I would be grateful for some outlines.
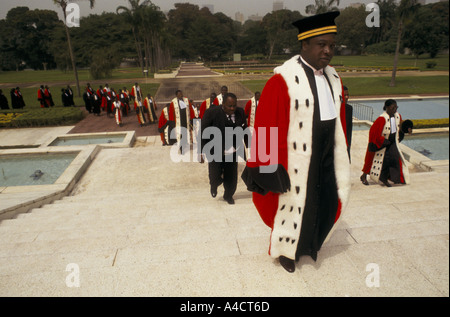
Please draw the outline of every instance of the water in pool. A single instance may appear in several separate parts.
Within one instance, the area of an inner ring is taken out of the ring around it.
[[[449,98],[409,99],[397,99],[393,98],[397,101],[398,111],[401,115],[403,119],[430,119],[449,118]],[[374,111],[372,120],[374,120],[380,116],[383,112],[383,108],[385,100],[362,100],[357,102],[372,107]]]
[[[72,153],[68,154],[34,154],[17,156],[15,155],[11,155],[0,157],[0,186],[18,186],[41,185],[46,185],[53,184],[61,175],[77,155],[77,153]]]
[[[80,136],[72,137],[64,137],[58,138],[49,145],[52,146],[61,146],[78,145],[99,144],[118,143],[122,142],[125,138],[124,133],[119,135],[115,135],[95,136],[90,136],[78,137]]]
[[[404,140],[401,142],[415,151],[420,153],[433,160],[449,160],[449,134],[414,134],[410,136],[406,135]]]

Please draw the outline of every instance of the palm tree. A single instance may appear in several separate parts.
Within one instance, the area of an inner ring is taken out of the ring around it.
[[[116,14],[122,14],[131,25],[133,35],[139,62],[140,67],[144,72],[144,67],[142,49],[140,40],[139,35],[141,27],[142,21],[142,9],[151,2],[148,0],[144,0],[141,4],[139,0],[128,0],[131,7],[131,9],[124,6],[120,6],[116,8]]]
[[[397,8],[398,16],[398,31],[394,61],[392,75],[391,80],[389,86],[394,87],[395,85],[396,75],[398,64],[399,53],[402,35],[403,35],[403,28],[406,21],[407,23],[407,19],[413,15],[420,5],[417,2],[417,0],[401,0],[399,7]]]
[[[81,95],[80,87],[79,82],[75,59],[71,42],[71,39],[68,26],[67,27],[66,21],[67,17],[66,10],[68,4],[68,0],[53,0],[54,3],[61,8],[63,12],[65,29],[67,38],[69,51],[72,64],[72,66],[74,73],[77,87],[78,97],[82,96]],[[94,6],[96,0],[89,0],[90,2],[90,6],[91,10]]]
[[[338,10],[338,5],[339,7],[340,0],[315,0],[315,4],[306,6],[305,11],[308,14],[318,14],[325,13],[330,11],[334,11]]]
[[[129,8],[122,6],[117,7],[116,12],[118,14],[123,14],[129,23],[130,21],[140,66],[143,71],[152,69],[155,71],[162,67],[166,59],[163,55],[167,55],[163,48],[160,46],[165,43],[163,38],[164,32],[165,17],[158,7],[148,0],[141,1],[139,0],[128,0],[131,8]]]

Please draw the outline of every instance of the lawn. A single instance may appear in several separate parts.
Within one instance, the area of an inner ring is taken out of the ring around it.
[[[389,87],[391,77],[364,77],[360,78],[356,77],[343,78],[343,84],[349,88],[349,91],[352,96],[386,95],[406,95],[429,94],[434,94],[449,93],[449,76],[419,76],[417,77],[396,77],[396,87]]]
[[[374,55],[372,56],[334,56],[331,65],[341,65],[347,67],[393,67],[394,55],[386,55],[380,56]],[[398,66],[401,67],[417,67],[421,71],[429,70],[444,71],[449,71],[449,55],[440,55],[433,59],[432,59],[427,56],[421,56],[417,59],[412,56],[405,56],[400,56]],[[431,69],[427,68],[427,63],[432,62],[436,63],[435,67]]]
[[[41,70],[33,71],[35,70],[26,70],[18,72],[12,71],[4,72],[0,71],[0,83],[6,84],[13,83],[36,83],[49,84],[53,82],[74,82],[74,74],[72,71],[50,70],[45,71]],[[111,78],[103,79],[106,82],[112,79],[123,79],[144,78],[140,68],[124,68],[113,70]],[[94,81],[87,69],[80,69],[78,72],[79,81]],[[153,74],[149,74],[149,77],[153,78]]]
[[[391,77],[349,77],[343,78],[343,84],[347,86],[352,97],[353,96],[386,95],[405,95],[428,94],[434,94],[449,93],[449,76],[418,76],[416,77],[396,77],[396,87],[389,87]],[[253,92],[259,91],[261,92],[267,80],[248,80],[241,83]]]

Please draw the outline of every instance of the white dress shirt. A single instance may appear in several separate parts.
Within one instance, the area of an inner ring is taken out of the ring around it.
[[[320,115],[321,121],[325,121],[335,119],[337,116],[335,106],[329,84],[326,78],[323,73],[323,69],[317,70],[309,64],[300,56],[300,57],[304,64],[305,64],[313,70],[316,84],[320,111]]]

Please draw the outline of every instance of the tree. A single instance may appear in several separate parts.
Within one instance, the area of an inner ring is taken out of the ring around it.
[[[131,25],[132,32],[140,66],[142,71],[153,69],[155,72],[168,64],[171,59],[166,57],[170,55],[167,46],[165,27],[166,20],[165,16],[158,7],[148,0],[141,1],[139,0],[129,0],[130,8],[122,6],[117,7],[116,12],[124,17]]]
[[[336,22],[338,30],[336,37],[336,42],[339,45],[344,45],[353,52],[361,53],[362,50],[369,44],[368,41],[371,35],[372,30],[366,26],[365,21],[367,14],[363,5],[358,8],[348,7],[341,11],[341,15],[336,18]]]
[[[440,2],[421,6],[413,17],[414,23],[411,23],[405,31],[404,40],[404,46],[410,49],[413,54],[418,58],[418,56],[428,52],[431,58],[435,58],[439,51],[442,49],[448,48],[449,28],[449,10],[448,3]]]
[[[27,7],[17,7],[10,10],[7,14],[6,19],[2,21],[0,29],[0,55],[2,55],[0,68],[7,70],[13,69],[17,70],[21,67],[27,67],[35,69],[55,68],[55,64],[53,56],[49,47],[52,40],[51,36],[53,29],[60,25],[56,12],[49,10],[38,10],[40,9],[31,10]]]
[[[443,43],[441,36],[445,28],[436,17],[430,7],[422,7],[414,16],[415,23],[412,23],[409,28],[405,30],[404,41],[404,45],[409,48],[416,58],[416,59],[422,54],[429,53],[431,58],[434,58],[437,54]]]
[[[199,9],[198,5],[194,5],[187,3],[176,3],[174,9],[170,10],[168,16],[168,31],[173,35],[173,51],[175,56],[188,60],[197,60],[197,58],[208,59],[220,59],[223,55],[232,51],[234,43],[238,40],[233,20],[222,13],[217,13],[213,15],[208,8]]]
[[[168,14],[168,28],[169,32],[174,37],[173,50],[174,55],[184,59],[188,59],[193,58],[192,52],[191,43],[189,43],[188,34],[192,24],[198,17],[200,13],[199,6],[188,3],[175,3],[175,9],[170,10]]]
[[[150,2],[147,6],[145,6],[142,13],[143,17],[142,22],[142,33],[141,35],[144,40],[145,54],[146,58],[147,68],[156,72],[160,69],[166,66],[166,63],[170,62],[170,59],[168,60],[163,57],[166,55],[170,55],[167,48],[165,38],[164,40],[166,17],[159,9],[159,8]]]
[[[337,11],[339,6],[340,0],[315,0],[315,4],[306,6],[305,11],[308,14],[314,14],[312,15],[325,13],[331,11]]]
[[[69,29],[66,23],[67,19],[67,15],[66,10],[68,4],[68,0],[53,0],[54,3],[62,9],[64,18],[64,22],[67,40],[68,44],[69,52],[76,82],[78,97],[82,96],[81,95],[80,87],[77,70],[76,63],[73,51]],[[94,6],[96,0],[89,0],[91,10]]]
[[[301,18],[301,14],[297,11],[283,10],[279,10],[268,14],[263,18],[262,25],[266,33],[268,45],[268,59],[271,59],[272,56],[277,47],[280,54],[285,49],[292,48],[293,46],[298,44],[297,35],[298,31],[291,23]]]
[[[398,60],[400,48],[404,25],[409,22],[407,18],[411,17],[418,8],[421,5],[417,3],[417,0],[401,0],[399,7],[397,8],[398,24],[398,30],[395,54],[394,57],[394,62],[391,80],[389,84],[390,88],[395,86],[396,75],[398,64]]]
[[[136,47],[136,51],[138,56],[138,62],[143,72],[144,70],[144,57],[142,47],[142,42],[140,38],[140,31],[142,20],[141,12],[143,7],[150,1],[146,0],[142,3],[140,3],[140,0],[128,0],[131,8],[128,8],[124,6],[120,6],[116,8],[116,12],[124,17],[126,21],[131,24],[131,28],[133,35],[134,42]]]
[[[238,38],[236,46],[236,51],[242,53],[243,55],[262,54],[266,54],[266,43],[267,45],[266,33],[261,31],[262,29],[261,22],[251,20],[247,20],[242,27],[242,31]]]
[[[380,27],[373,28],[373,33],[371,38],[368,44],[372,44],[389,41],[392,35],[395,30],[396,20],[396,12],[397,6],[395,2],[397,0],[379,0],[376,2],[380,10],[380,17],[382,17],[380,20]]]

